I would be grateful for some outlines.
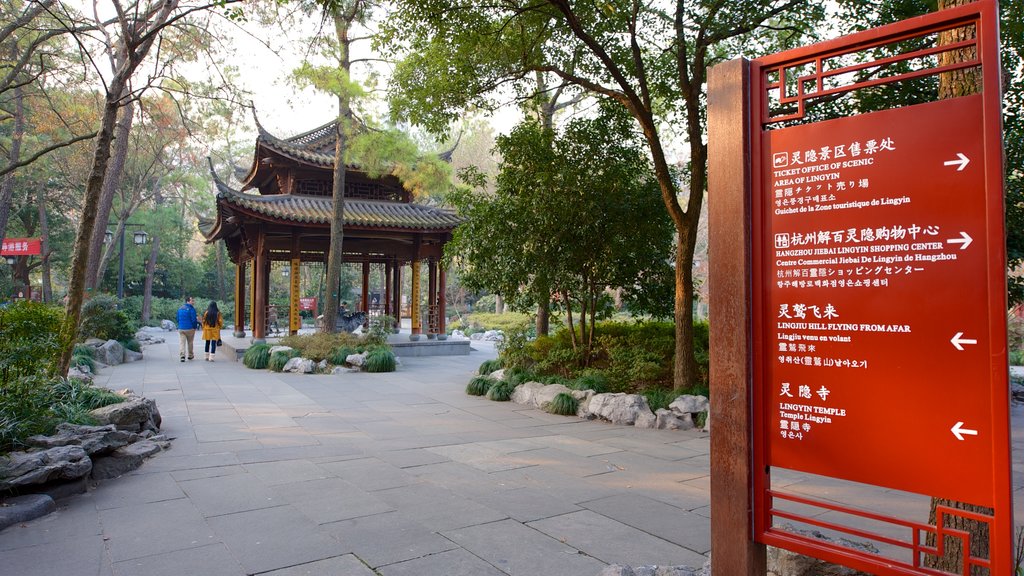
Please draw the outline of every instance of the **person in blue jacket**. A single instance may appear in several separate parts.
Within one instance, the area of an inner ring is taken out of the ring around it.
[[[199,326],[198,316],[193,304],[193,298],[190,296],[186,298],[185,303],[177,310],[177,323],[180,340],[179,353],[181,362],[185,362],[187,353],[187,360],[193,360],[193,341],[196,330]]]

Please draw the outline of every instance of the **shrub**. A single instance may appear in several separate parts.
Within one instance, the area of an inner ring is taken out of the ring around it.
[[[136,330],[135,323],[130,320],[126,314],[117,307],[118,301],[115,297],[103,294],[93,296],[82,305],[79,335],[83,338],[94,337],[103,340],[110,340],[127,341],[133,338]]]
[[[125,349],[130,350],[137,352],[141,352],[141,345],[138,340],[133,337],[125,341],[119,341]]]
[[[488,399],[495,401],[509,401],[514,390],[515,386],[510,382],[506,380],[499,380],[492,384],[485,395]]]
[[[496,346],[503,365],[507,368],[528,368],[534,363],[529,354],[529,338],[527,332],[521,327],[517,329],[505,331],[505,339]]]
[[[61,350],[59,338],[60,327],[63,320],[63,311],[56,307],[29,301],[19,301],[0,309],[0,387],[6,386],[10,381],[47,373],[53,370]]]
[[[545,407],[546,411],[552,414],[563,415],[575,415],[578,409],[578,401],[572,395],[565,393],[560,393],[553,398],[552,402]]]
[[[500,359],[491,359],[483,362],[478,369],[478,373],[481,375],[487,375],[493,373],[493,372],[502,368],[502,363]]]
[[[61,401],[79,405],[90,410],[113,404],[124,402],[127,398],[107,389],[94,386],[78,379],[65,379],[58,380],[53,386],[54,393]]]
[[[346,360],[349,355],[356,354],[357,350],[355,347],[344,345],[333,350],[327,359],[330,364],[338,366],[346,365]]]
[[[602,393],[608,391],[608,379],[604,372],[594,369],[585,369],[583,373],[568,384],[570,388],[578,390],[592,390],[596,393]]]
[[[488,376],[478,376],[471,379],[467,386],[466,391],[467,394],[477,396],[484,396],[492,386],[497,382],[495,379]]]
[[[297,350],[302,357],[311,359],[317,362],[329,358],[334,350],[342,346],[355,346],[359,341],[359,337],[346,333],[330,333],[318,332],[313,334],[297,335],[291,335],[281,339],[279,343]]]
[[[1009,364],[1016,366],[1024,365],[1024,350],[1016,349],[1009,351]]]
[[[396,359],[394,354],[390,348],[378,347],[368,351],[364,364],[366,371],[374,373],[389,372],[395,371],[396,367]]]
[[[263,369],[268,366],[270,353],[270,345],[263,343],[253,345],[246,350],[243,356],[243,364],[250,369]]]
[[[84,366],[88,368],[89,373],[95,373],[95,362],[92,356],[75,353],[72,356],[70,365],[73,367]]]
[[[76,344],[73,349],[73,356],[86,356],[90,358],[95,358],[95,348],[91,346],[83,344]]]
[[[388,337],[392,334],[395,324],[395,318],[385,315],[381,315],[370,319],[368,331],[363,338],[364,343],[369,346],[378,345],[386,345]]]
[[[478,330],[501,330],[507,334],[512,331],[518,331],[531,332],[532,317],[528,314],[511,312],[501,314],[489,313],[475,313],[468,316],[466,323],[468,327]]]
[[[279,350],[273,353],[268,360],[267,367],[272,371],[277,372],[281,372],[289,360],[295,357],[298,357],[300,353],[297,350],[291,349],[289,350]]]
[[[654,412],[659,409],[666,409],[679,395],[672,390],[668,390],[659,388],[651,388],[643,391],[642,394],[645,397],[652,412]]]
[[[539,376],[532,372],[532,371],[520,368],[512,368],[505,371],[505,379],[513,384],[513,387],[529,381],[539,381]]]
[[[27,375],[7,380],[0,389],[0,452],[15,450],[21,446],[24,439],[32,435],[51,432],[57,424],[51,408],[55,401],[50,380],[42,375]]]

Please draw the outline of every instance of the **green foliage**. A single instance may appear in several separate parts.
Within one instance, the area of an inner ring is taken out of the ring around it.
[[[645,397],[652,412],[661,409],[667,409],[669,406],[679,395],[670,389],[656,388],[643,390],[641,394]]]
[[[484,396],[493,401],[509,401],[516,386],[507,380],[500,380],[493,383]]]
[[[377,347],[368,351],[364,363],[364,367],[367,372],[375,373],[392,372],[396,370],[396,358],[392,350],[386,347]]]
[[[267,367],[269,363],[270,351],[270,345],[263,343],[251,345],[246,351],[243,356],[243,364],[250,369],[263,369]]]
[[[1009,364],[1015,366],[1024,366],[1024,350],[1019,349],[1009,350]]]
[[[539,377],[533,371],[521,368],[509,368],[504,372],[505,380],[511,383],[513,387],[531,381],[538,381]]]
[[[488,391],[497,381],[497,380],[488,376],[476,376],[470,380],[465,391],[468,395],[481,396],[485,395]]]
[[[347,357],[357,353],[357,348],[350,346],[342,346],[333,350],[327,359],[330,364],[337,366],[342,366],[346,364]]]
[[[89,373],[95,373],[95,361],[92,355],[80,354],[76,352],[72,356],[71,362],[70,366],[74,367],[79,366],[84,366],[88,369]]]
[[[95,358],[95,348],[91,346],[84,344],[76,344],[73,349],[73,355],[78,356],[86,356],[89,358]]]
[[[467,317],[465,329],[470,331],[495,330],[501,330],[505,332],[528,329],[532,321],[531,315],[523,313],[513,312],[506,312],[502,314],[474,312]]]
[[[395,319],[387,315],[380,315],[372,319],[369,324],[369,329],[367,333],[363,338],[363,343],[368,346],[379,345],[386,345],[388,338],[393,332],[395,324]]]
[[[478,373],[481,375],[488,375],[497,370],[501,369],[503,365],[500,359],[490,359],[483,362],[478,369]]]
[[[271,371],[277,372],[281,372],[289,360],[299,356],[300,354],[297,350],[293,349],[289,350],[279,350],[274,352],[270,357],[267,366]]]
[[[139,341],[133,337],[127,340],[121,341],[120,342],[125,349],[130,350],[137,352],[141,352],[141,345]]]
[[[596,393],[605,393],[608,389],[608,376],[603,372],[596,369],[585,369],[578,377],[571,381],[568,387],[578,390],[592,390]]]
[[[118,309],[118,302],[115,297],[103,294],[98,294],[86,301],[82,307],[79,333],[81,338],[95,337],[104,340],[110,340],[127,341],[133,339],[136,327],[124,312]]]
[[[280,340],[281,345],[288,346],[298,351],[302,357],[311,359],[317,362],[329,358],[334,350],[344,346],[354,347],[360,342],[359,337],[348,333],[333,333],[317,332],[310,334],[289,335]]]
[[[17,379],[32,377],[50,372],[56,364],[61,348],[58,337],[60,326],[63,319],[63,310],[57,307],[29,301],[18,301],[0,309],[0,388]]]
[[[53,380],[43,375],[23,376],[7,383],[0,389],[0,453],[19,449],[27,437],[38,434],[51,434],[59,423],[68,422],[79,424],[96,424],[87,412],[93,409],[124,401],[124,397],[102,388],[95,387],[83,381],[72,379]]]
[[[529,354],[528,347],[530,343],[525,329],[505,331],[504,338],[496,347],[503,365],[507,368],[527,368],[534,363]]]
[[[82,380],[74,379],[60,379],[53,386],[53,393],[63,401],[79,405],[88,410],[92,410],[109,405],[125,402],[126,398],[121,395],[107,389],[94,386]]]
[[[576,415],[578,408],[578,402],[571,394],[565,393],[559,393],[553,398],[552,402],[545,407],[545,411],[552,414],[563,415]]]

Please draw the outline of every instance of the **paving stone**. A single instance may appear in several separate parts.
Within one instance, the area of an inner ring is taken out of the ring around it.
[[[606,564],[592,557],[580,554],[578,550],[544,534],[512,520],[506,520],[487,524],[442,533],[445,537],[507,574],[575,576],[596,576]]]
[[[586,508],[655,536],[702,554],[708,554],[711,548],[710,537],[711,530],[710,521],[702,516],[669,506],[662,502],[636,494],[620,494],[610,497],[580,504]]]
[[[344,555],[326,559],[265,573],[260,576],[321,576],[325,575],[336,576],[374,576],[376,574],[351,553]]]
[[[154,555],[115,563],[113,567],[117,576],[174,576],[207,574],[221,576],[246,576],[245,570],[222,543],[218,542],[211,545]]]
[[[268,487],[252,474],[240,474],[207,478],[180,482],[179,485],[200,512],[206,517],[211,517],[263,508],[279,506],[283,504]]]
[[[110,551],[111,559],[116,562],[175,551],[201,547],[216,542],[214,534],[192,502],[186,499],[126,506],[98,512],[99,516]]]
[[[106,559],[103,538],[97,534],[60,540],[49,543],[19,549],[15,552],[4,553],[0,566],[0,574],[12,576],[48,576],[90,574],[107,575],[111,574],[110,562]]]
[[[94,490],[93,495],[97,509],[102,510],[137,504],[148,503],[185,498],[184,494],[170,473],[145,473],[141,474],[127,475],[104,481],[102,490]]]
[[[259,573],[289,567],[339,555],[346,550],[340,550],[338,542],[317,529],[317,525],[290,506],[275,507],[209,518],[209,523],[234,556],[240,561],[248,573]]]
[[[393,507],[376,496],[340,478],[329,478],[325,479],[291,483],[279,485],[272,488],[279,500],[289,503],[317,524],[324,524],[393,511]]]
[[[376,458],[364,458],[353,460],[319,464],[320,467],[337,476],[363,487],[368,490],[383,490],[410,485],[416,481],[414,476],[399,468]]]
[[[446,489],[426,484],[417,484],[390,490],[373,492],[374,494],[392,506],[402,515],[417,521],[436,532],[501,520],[507,518],[506,514],[460,496]]]
[[[326,470],[307,460],[288,460],[282,461],[251,463],[243,465],[246,470],[261,480],[264,484],[269,486],[321,479],[331,476]]]
[[[59,501],[54,512],[31,521],[13,525],[0,532],[0,551],[36,546],[62,540],[80,538],[102,533],[95,505],[90,493]]]
[[[705,559],[702,555],[589,510],[585,510],[529,523],[529,526],[605,562],[636,566],[645,565],[679,565],[702,566]]]
[[[474,500],[488,507],[502,512],[508,516],[520,522],[528,522],[553,516],[579,511],[580,507],[572,503],[550,496],[544,491],[528,488],[519,488],[508,490],[494,491],[489,493],[474,495]]]
[[[380,567],[377,571],[383,576],[416,576],[433,575],[456,576],[505,576],[505,572],[500,571],[480,558],[462,549],[457,549],[430,555],[416,559]]]
[[[323,529],[333,535],[341,544],[341,550],[352,552],[373,568],[427,556],[457,548],[455,544],[426,527],[396,512],[391,512],[323,525]]]

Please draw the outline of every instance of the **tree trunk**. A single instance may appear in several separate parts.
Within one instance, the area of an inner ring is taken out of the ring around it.
[[[146,273],[144,282],[142,307],[141,314],[141,321],[143,325],[147,325],[151,318],[152,302],[152,289],[160,240],[159,236],[153,235],[151,242],[152,245],[150,254],[146,264]]]
[[[81,219],[74,249],[65,317],[61,331],[62,352],[57,367],[59,375],[66,376],[69,368],[72,353],[77,334],[85,291],[87,267],[93,232],[95,228],[99,198],[110,154],[115,122],[119,105],[115,94],[120,95],[128,79],[115,77],[115,82],[122,82],[113,91],[108,93],[101,121],[101,125],[96,137],[92,165],[86,185],[86,189],[81,212]]]
[[[20,159],[20,150],[24,134],[25,119],[24,106],[24,97],[22,88],[18,85],[14,90],[14,123],[9,152],[9,164],[16,164]],[[0,187],[0,238],[6,238],[6,229],[9,218],[15,180],[16,171],[6,174]]]
[[[938,99],[944,99],[957,97],[981,92],[981,73],[975,67],[939,74]],[[952,515],[942,523],[945,527],[968,532],[970,539],[970,555],[983,558],[990,557],[990,536],[987,524]],[[964,552],[961,539],[947,536],[945,540],[945,553],[942,557],[925,556],[925,566],[955,574],[963,574],[962,559]],[[930,506],[928,523],[935,525],[938,506],[954,508],[992,516],[994,509],[951,500],[932,497]],[[938,41],[939,46],[974,38],[977,31],[969,26],[940,33]],[[939,54],[939,66],[975,59],[976,55],[975,48],[968,48]],[[939,0],[938,6],[940,10],[968,4],[974,0]],[[974,567],[970,576],[981,576],[990,574],[986,569]],[[936,534],[927,533],[926,544],[934,547],[937,543]]]
[[[330,243],[328,255],[326,296],[324,306],[324,314],[323,331],[330,333],[335,333],[340,299],[340,285],[343,262],[344,216],[346,176],[347,131],[351,120],[350,97],[343,87],[338,95],[339,111],[336,133],[335,163],[333,177],[333,208]],[[355,8],[343,15],[339,9],[333,16],[336,34],[339,45],[339,68],[347,74],[350,69],[349,47],[350,49],[349,28],[355,16]]]
[[[502,296],[499,294],[495,294],[495,314],[504,314],[504,302]]]
[[[46,210],[46,204],[45,200],[46,196],[44,187],[40,186],[37,190],[36,197],[38,213],[39,229],[41,240],[42,265],[41,270],[41,288],[42,292],[41,296],[42,302],[47,303],[53,302],[51,274],[48,220]]]
[[[106,229],[105,225],[109,220],[114,198],[121,181],[128,151],[129,138],[134,116],[134,104],[129,100],[119,113],[119,118],[116,125],[113,143],[114,149],[106,173],[98,207],[97,220],[100,224],[94,231],[91,243],[91,253],[87,274],[87,289],[97,290],[100,285],[107,266],[115,250],[113,241],[104,247]],[[120,238],[115,232],[114,238]]]

